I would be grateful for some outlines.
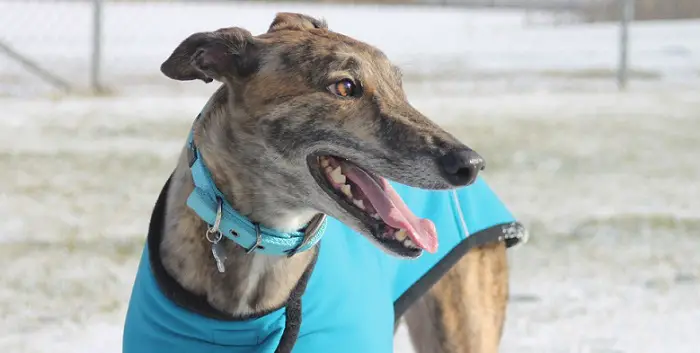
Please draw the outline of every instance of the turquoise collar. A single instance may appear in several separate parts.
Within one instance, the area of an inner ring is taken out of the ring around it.
[[[234,210],[214,183],[208,170],[194,142],[194,125],[188,137],[188,148],[190,168],[194,183],[194,188],[187,200],[187,205],[203,220],[210,225],[206,233],[207,240],[212,244],[212,252],[220,272],[224,272],[225,254],[219,243],[224,237],[247,249],[247,253],[256,252],[271,255],[283,255],[290,256],[309,249],[318,243],[325,231],[327,224],[327,220],[325,214],[317,214],[305,228],[298,231],[287,233],[264,227],[252,222]]]

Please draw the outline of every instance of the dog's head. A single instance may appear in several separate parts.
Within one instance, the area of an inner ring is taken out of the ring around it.
[[[237,129],[245,131],[266,147],[257,153],[264,166],[259,177],[269,179],[270,192],[291,195],[284,203],[292,209],[306,208],[332,216],[365,235],[382,249],[394,255],[416,257],[423,249],[434,251],[437,246],[436,231],[432,222],[415,218],[386,180],[426,189],[448,189],[472,184],[485,163],[481,157],[419,112],[408,102],[402,86],[400,71],[375,47],[329,30],[324,22],[301,14],[279,13],[266,33],[254,37],[248,30],[235,27],[194,34],[184,40],[161,66],[161,72],[174,80],[222,81],[230,93],[230,102],[239,116],[223,124],[235,124]]]

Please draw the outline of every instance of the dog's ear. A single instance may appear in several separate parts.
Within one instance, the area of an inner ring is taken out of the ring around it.
[[[185,39],[161,65],[161,72],[170,78],[183,81],[199,79],[207,83],[217,80],[224,83],[226,78],[234,81],[244,78],[258,69],[258,50],[254,39],[250,32],[241,28],[233,27],[231,28],[223,28],[213,32],[202,32],[194,34]]]
[[[269,28],[268,33],[276,31],[287,30],[298,30],[321,29],[328,29],[327,23],[325,21],[316,19],[307,15],[296,13],[289,13],[283,12],[277,14]]]

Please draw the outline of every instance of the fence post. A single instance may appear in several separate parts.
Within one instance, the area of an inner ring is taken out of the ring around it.
[[[619,41],[619,60],[617,74],[617,82],[619,90],[626,90],[629,78],[629,24],[633,21],[634,17],[635,0],[621,0],[621,6],[620,36]]]
[[[92,34],[92,50],[91,61],[90,82],[92,90],[96,93],[104,92],[102,87],[100,73],[101,75],[102,40],[103,0],[92,0],[93,9]]]

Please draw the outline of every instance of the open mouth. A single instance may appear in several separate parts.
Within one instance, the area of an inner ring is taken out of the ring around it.
[[[330,156],[319,156],[310,158],[310,166],[315,179],[328,194],[342,207],[365,224],[370,230],[377,243],[396,255],[413,258],[417,257],[425,250],[432,253],[436,251],[438,246],[437,235],[434,224],[430,220],[418,218],[411,212],[398,194],[391,186],[386,179],[371,173],[343,158]]]

